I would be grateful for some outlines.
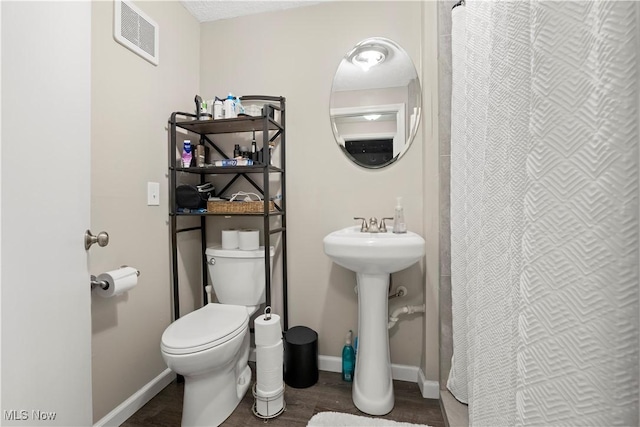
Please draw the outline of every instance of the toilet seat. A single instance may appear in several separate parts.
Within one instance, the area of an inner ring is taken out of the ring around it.
[[[161,346],[162,351],[169,354],[189,354],[205,350],[222,344],[232,339],[243,332],[248,328],[248,315],[246,307],[242,306],[211,303],[180,318],[171,324],[162,335]]]

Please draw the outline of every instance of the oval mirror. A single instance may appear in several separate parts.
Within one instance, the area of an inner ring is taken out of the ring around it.
[[[397,43],[385,38],[373,37],[362,41],[344,56],[339,65],[333,81],[330,103],[330,117],[332,129],[337,143],[346,156],[358,165],[367,168],[379,168],[389,165],[401,157],[408,149],[417,132],[421,111],[421,90],[417,72],[409,55]]]

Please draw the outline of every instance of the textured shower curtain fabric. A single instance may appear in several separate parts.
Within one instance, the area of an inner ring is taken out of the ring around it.
[[[471,425],[638,425],[638,189],[640,10],[635,2],[555,2],[547,1],[496,2],[467,0],[466,5],[452,10],[452,26],[451,235],[451,266],[454,356],[447,386],[455,397],[468,404]]]
[[[450,182],[451,190],[450,194],[451,248],[451,272],[453,351],[450,373],[447,386],[454,396],[463,403],[468,403],[467,382],[467,325],[467,316],[466,303],[467,299],[466,272],[466,224],[465,219],[466,147],[464,135],[466,123],[465,110],[465,80],[466,39],[465,30],[466,8],[458,6],[452,10],[452,86],[451,113],[452,118],[451,135],[451,161]]]

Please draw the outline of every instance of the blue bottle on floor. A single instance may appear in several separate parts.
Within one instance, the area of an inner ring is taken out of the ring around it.
[[[342,378],[344,381],[351,382],[353,381],[354,370],[355,366],[355,352],[353,347],[351,343],[352,339],[352,332],[353,331],[349,330],[346,339],[345,345],[342,352]]]

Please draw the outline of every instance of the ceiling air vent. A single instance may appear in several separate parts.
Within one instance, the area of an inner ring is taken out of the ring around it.
[[[131,2],[120,0],[114,0],[114,37],[116,41],[153,64],[158,66],[159,60],[159,27],[154,21]]]

